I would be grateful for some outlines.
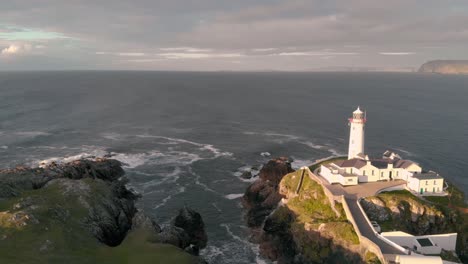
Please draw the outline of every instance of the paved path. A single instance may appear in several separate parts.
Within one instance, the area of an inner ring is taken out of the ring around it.
[[[376,235],[366,219],[366,217],[357,204],[357,199],[374,195],[379,191],[383,189],[400,185],[407,183],[403,180],[387,181],[366,183],[362,183],[352,186],[343,186],[339,184],[330,184],[314,170],[314,176],[319,179],[324,187],[330,190],[333,195],[344,195],[345,199],[354,218],[357,226],[361,234],[379,246],[382,252],[387,258],[391,258],[397,254],[405,254],[379,239]]]
[[[352,198],[345,198],[347,203],[361,234],[366,237],[380,247],[382,254],[403,254],[402,252],[384,242],[377,237],[362,213],[360,209],[357,204],[357,200]]]

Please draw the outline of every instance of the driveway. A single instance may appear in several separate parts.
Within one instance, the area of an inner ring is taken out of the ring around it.
[[[379,191],[383,189],[400,185],[407,183],[402,180],[386,181],[366,183],[359,183],[358,185],[350,186],[343,186],[339,184],[329,184],[324,178],[320,176],[314,170],[312,177],[316,177],[321,182],[324,187],[330,190],[333,195],[344,195],[344,196],[358,228],[361,234],[379,246],[383,254],[391,257],[397,254],[404,254],[404,253],[384,242],[377,237],[366,219],[367,216],[364,215],[357,204],[358,199],[361,198],[375,195]]]

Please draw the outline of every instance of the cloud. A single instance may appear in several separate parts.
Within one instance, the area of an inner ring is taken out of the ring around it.
[[[145,53],[137,52],[120,52],[122,53],[117,53],[117,55],[122,56],[145,56]]]
[[[277,50],[277,48],[254,48],[256,49],[252,49],[252,51],[257,52],[264,52]]]
[[[144,56],[147,54],[140,52],[111,52],[103,51],[99,51],[94,53],[97,55],[111,55],[118,56],[135,57],[133,56],[139,57]]]
[[[11,41],[25,41],[44,40],[61,39],[66,38],[70,38],[60,33],[56,32],[33,29],[22,27],[6,25],[0,25],[0,39]]]
[[[4,55],[8,55],[22,53],[31,51],[33,48],[34,47],[30,44],[11,44],[7,47],[2,49],[0,54]]]
[[[245,56],[245,55],[238,53],[186,53],[159,53],[155,55],[157,55],[168,59],[198,59],[219,58],[236,58]]]
[[[213,50],[211,49],[202,48],[184,47],[170,47],[166,48],[159,48],[159,50],[164,51],[172,52],[173,51],[193,52],[195,53],[198,52],[210,52]]]
[[[282,53],[274,54],[272,55],[285,56],[325,56],[329,57],[330,56],[349,55],[359,55],[359,53],[353,52],[280,52]]]
[[[9,47],[2,49],[1,54],[14,54],[19,52],[20,51],[20,47],[16,45],[10,45]]]
[[[401,56],[410,55],[417,54],[414,52],[379,52],[380,55],[395,56]]]

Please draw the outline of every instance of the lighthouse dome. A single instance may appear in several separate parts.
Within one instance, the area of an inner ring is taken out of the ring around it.
[[[358,108],[352,113],[355,114],[362,114],[363,112],[362,110],[361,112],[359,105]]]

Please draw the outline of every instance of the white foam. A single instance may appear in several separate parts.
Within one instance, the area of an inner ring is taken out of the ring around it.
[[[314,149],[322,149],[326,146],[319,145],[309,141],[301,141],[298,143],[300,143]]]
[[[117,140],[115,141],[122,139],[122,135],[117,133],[112,132],[110,133],[103,133],[100,135],[104,138],[112,140]]]
[[[402,152],[409,156],[416,156],[414,154],[408,151],[401,148],[396,148],[394,149],[400,152]]]
[[[191,167],[189,167],[189,172],[193,175],[195,176],[195,184],[199,185],[200,186],[206,191],[213,192],[211,193],[219,194],[218,192],[210,188],[205,184],[200,181],[201,176],[199,174],[195,173]]]
[[[267,152],[261,152],[260,155],[264,157],[270,157],[271,155],[271,153]]]
[[[155,179],[148,182],[143,183],[141,186],[145,189],[163,184],[170,183],[176,183],[179,178],[179,174],[183,171],[178,167],[176,167],[173,171],[166,174],[158,175],[159,176],[163,176],[162,180],[161,178],[159,178]],[[156,174],[152,174],[155,176],[156,176]]]
[[[223,211],[215,204],[217,203],[212,203],[213,206],[217,211],[221,213]]]
[[[298,169],[305,166],[309,166],[313,164],[316,161],[310,160],[304,160],[293,158],[293,161],[291,165],[293,169],[297,170]]]
[[[153,207],[153,209],[156,209],[161,207],[165,205],[169,200],[173,198],[173,196],[177,195],[181,193],[185,192],[185,189],[186,190],[184,186],[180,186],[178,190],[174,193],[164,198],[161,203],[156,205],[156,206]]]
[[[15,132],[16,135],[23,136],[31,137],[42,136],[46,136],[51,135],[50,133],[41,131],[18,131],[20,132]]]
[[[345,154],[332,148],[327,149],[328,153],[329,152],[334,156],[344,156]]]
[[[204,249],[202,249],[202,254],[206,259],[211,260],[223,255],[224,255],[223,251],[221,248],[213,246],[208,246]]]
[[[4,145],[0,147],[2,149],[8,149],[9,147],[5,145]]]
[[[248,245],[252,244],[246,240],[243,239],[233,233],[230,228],[228,224],[223,224],[225,223],[221,224],[220,225],[220,226],[225,228],[227,233],[234,239],[240,242],[246,244],[250,244]]]
[[[94,159],[95,157],[104,156],[107,152],[98,149],[90,152],[85,152],[75,155],[68,156],[64,157],[53,157],[37,162],[32,162],[35,166],[39,165],[39,167],[44,167],[52,163],[52,162],[59,163],[66,163],[82,159]]]
[[[123,163],[125,169],[126,168],[135,168],[145,164],[146,163],[151,159],[156,157],[160,157],[164,156],[162,153],[155,151],[151,152],[143,153],[130,154],[118,153],[112,152],[111,155],[112,158],[118,160]]]
[[[223,152],[216,148],[212,145],[206,144],[208,145],[205,145],[201,148],[199,149],[203,150],[207,150],[214,154],[216,156],[214,157],[228,156],[232,156],[233,154],[229,152]]]
[[[230,194],[223,196],[226,198],[230,200],[232,200],[240,198],[245,194],[241,193],[239,194]]]

